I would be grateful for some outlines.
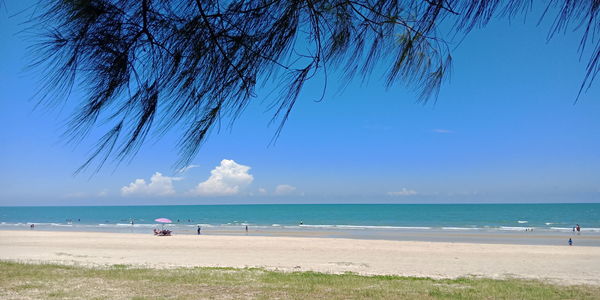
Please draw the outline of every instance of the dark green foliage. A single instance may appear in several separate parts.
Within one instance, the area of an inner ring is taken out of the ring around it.
[[[231,0],[227,1],[207,0],[67,0],[41,2],[38,9],[43,13],[33,21],[35,30],[42,33],[33,55],[38,59],[34,64],[46,70],[42,94],[64,100],[74,86],[83,87],[80,112],[74,115],[68,133],[75,141],[85,135],[93,128],[104,122],[112,125],[85,166],[97,160],[100,166],[110,157],[120,160],[135,153],[151,130],[162,132],[174,128],[180,132],[181,165],[185,165],[195,156],[212,129],[224,118],[234,121],[254,97],[257,85],[274,79],[281,88],[273,104],[273,119],[284,125],[305,83],[321,71],[326,76],[328,68],[344,74],[348,81],[356,77],[369,78],[377,64],[387,67],[386,84],[403,83],[420,91],[419,99],[424,102],[437,94],[450,69],[451,57],[445,35],[465,34],[474,28],[484,26],[494,17],[514,17],[529,10],[541,2],[522,0],[285,0]],[[600,40],[597,35],[599,0],[551,0],[543,4],[548,11],[556,12],[553,24],[548,36],[575,28],[582,34],[580,49],[589,46],[595,47],[580,90],[585,90],[598,72],[600,64]]]

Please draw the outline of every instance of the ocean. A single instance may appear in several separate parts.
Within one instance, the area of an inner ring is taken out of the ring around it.
[[[157,226],[155,218],[170,218],[174,223],[167,226],[194,227],[200,225],[206,228],[237,228],[248,225],[254,228],[268,228],[365,229],[379,229],[450,230],[523,231],[527,229],[562,232],[569,231],[578,223],[584,232],[600,232],[600,202],[591,204],[332,204],[311,205],[293,204],[269,205],[204,205],[182,206],[97,206],[67,207],[0,207],[0,229],[27,227],[32,223],[39,227],[76,230],[97,229],[105,231],[122,228],[145,228]]]

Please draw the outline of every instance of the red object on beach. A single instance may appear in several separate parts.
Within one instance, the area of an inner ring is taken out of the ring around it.
[[[157,222],[162,223],[171,223],[173,222],[169,219],[165,218],[159,218],[154,220]]]

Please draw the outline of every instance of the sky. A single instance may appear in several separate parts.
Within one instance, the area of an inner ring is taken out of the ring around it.
[[[278,124],[269,124],[273,113],[266,98],[268,91],[260,90],[255,100],[233,126],[224,125],[212,134],[190,165],[183,169],[174,168],[178,158],[177,131],[161,137],[151,136],[133,159],[118,164],[109,162],[97,174],[90,171],[74,175],[75,170],[88,158],[98,136],[94,134],[76,145],[65,143],[63,136],[66,121],[79,100],[76,91],[65,105],[52,109],[36,108],[35,93],[41,79],[40,74],[26,68],[32,57],[26,50],[33,42],[22,34],[28,14],[16,14],[30,5],[29,1],[12,1],[0,13],[0,171],[0,206],[39,205],[143,205],[291,203],[473,203],[600,202],[600,81],[574,102],[583,78],[588,56],[577,53],[580,33],[567,32],[547,41],[548,21],[538,26],[535,13],[517,20],[495,19],[486,28],[473,30],[460,44],[454,44],[452,75],[444,84],[436,101],[417,103],[417,92],[400,84],[386,90],[380,73],[376,72],[367,83],[352,81],[341,92],[337,87],[344,85],[333,73],[328,76],[329,88],[323,101],[317,101],[322,91],[321,77],[306,85],[280,137],[271,145]]]

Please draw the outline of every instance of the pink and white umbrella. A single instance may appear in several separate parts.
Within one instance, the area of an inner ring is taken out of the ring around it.
[[[164,230],[164,224],[167,223],[171,223],[173,222],[169,219],[165,218],[158,218],[154,220],[157,222],[162,223],[162,227]]]

